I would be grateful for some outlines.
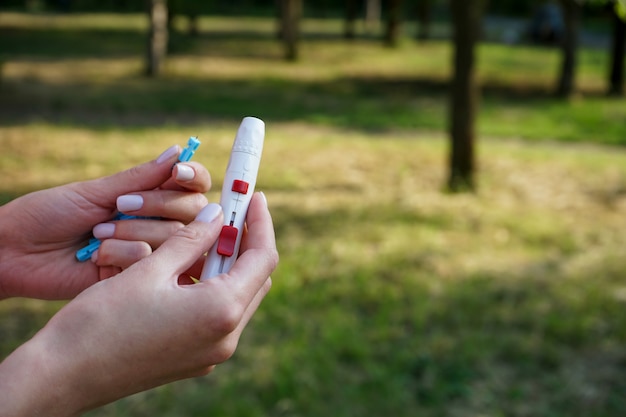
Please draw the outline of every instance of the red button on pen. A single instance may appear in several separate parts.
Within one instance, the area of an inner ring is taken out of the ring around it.
[[[229,257],[233,255],[237,237],[238,231],[236,227],[224,225],[226,226],[223,226],[219,237],[217,251],[218,254]]]
[[[234,180],[233,183],[232,187],[232,191],[235,192],[242,194],[247,194],[249,185],[247,182],[240,180]]]

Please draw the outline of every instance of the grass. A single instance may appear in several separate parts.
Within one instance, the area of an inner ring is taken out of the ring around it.
[[[206,117],[236,119],[243,113],[253,113],[259,110],[259,103],[272,102],[271,106],[262,106],[265,118],[280,121],[300,120],[315,124],[365,130],[444,130],[446,125],[447,81],[450,73],[451,49],[446,41],[418,44],[405,40],[398,49],[385,49],[368,37],[351,42],[338,41],[339,25],[313,20],[304,25],[309,34],[302,45],[302,61],[295,63],[282,62],[282,50],[274,38],[272,22],[266,19],[205,18],[201,20],[202,36],[191,38],[178,31],[172,35],[170,56],[161,83],[141,77],[145,22],[136,16],[87,15],[69,16],[32,16],[6,13],[0,16],[3,94],[0,100],[1,118],[7,122],[60,117],[69,123],[101,122],[105,124],[118,123],[127,114],[153,126],[155,112],[162,119],[190,120]],[[551,96],[559,64],[559,53],[554,49],[486,44],[479,49],[479,73],[483,86],[483,111],[479,118],[480,134],[492,137],[516,137],[527,139],[624,144],[626,110],[613,99],[603,97],[608,63],[606,51],[581,49],[578,79],[579,99],[566,103]],[[175,25],[182,31],[186,22],[179,20]]]
[[[222,22],[218,33],[189,42],[170,58],[162,81],[140,78],[141,58],[122,52],[140,40],[136,17],[116,17],[99,29],[131,36],[119,54],[97,56],[87,52],[97,36],[77,22],[76,52],[62,42],[27,53],[23,40],[3,55],[2,109],[8,111],[0,117],[1,174],[0,197],[4,202],[31,190],[109,173],[156,156],[170,145],[197,133],[204,143],[195,158],[209,167],[219,185],[239,117],[252,113],[266,119],[268,131],[258,188],[266,192],[274,217],[281,259],[273,288],[244,335],[236,355],[207,378],[180,382],[139,394],[89,413],[93,417],[126,416],[379,416],[620,416],[626,408],[626,215],[626,171],[623,128],[624,103],[600,96],[603,68],[600,51],[584,51],[580,98],[566,104],[547,95],[557,62],[553,51],[523,47],[510,50],[493,44],[481,47],[481,76],[486,84],[480,123],[480,189],[475,195],[450,195],[441,191],[446,178],[445,95],[449,48],[443,41],[421,46],[405,41],[398,50],[386,50],[366,39],[347,45],[322,35],[305,39],[302,62],[291,64],[280,62],[280,50],[269,37],[236,38],[237,19]],[[39,329],[61,304],[19,299],[0,302],[0,346],[4,355]],[[68,31],[71,25],[49,26],[30,16],[0,16],[0,34],[10,26],[25,39]],[[260,20],[259,33],[272,25]],[[207,30],[215,20],[205,19]]]

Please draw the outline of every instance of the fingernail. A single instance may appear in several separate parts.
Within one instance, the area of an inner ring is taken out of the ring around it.
[[[142,196],[138,195],[124,195],[117,198],[117,209],[121,212],[125,212],[139,210],[143,205],[143,200]]]
[[[174,156],[177,155],[179,150],[178,145],[173,145],[167,149],[157,158],[156,162],[159,164],[169,160],[170,159]]]
[[[268,204],[267,199],[264,193],[264,192],[260,191],[262,192],[259,192],[259,193],[261,196],[263,200],[266,207],[268,207]]]
[[[214,203],[210,203],[201,210],[198,214],[195,219],[202,222],[209,223],[216,219],[222,211],[221,205]]]
[[[97,263],[98,257],[98,250],[97,250],[93,252],[90,259],[92,263]]]
[[[116,225],[113,223],[102,223],[95,226],[92,231],[94,237],[100,239],[111,238],[114,234]]]
[[[177,164],[176,167],[177,167],[176,180],[184,181],[188,181],[192,180],[195,176],[195,172],[192,167],[189,166],[184,164]]]

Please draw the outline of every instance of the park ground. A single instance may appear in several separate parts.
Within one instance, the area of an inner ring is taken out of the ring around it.
[[[237,354],[208,377],[176,383],[131,397],[92,412],[89,416],[465,416],[622,416],[626,404],[626,101],[604,96],[607,53],[594,47],[581,50],[577,96],[567,102],[551,96],[559,61],[558,51],[526,45],[483,44],[479,49],[479,75],[484,87],[478,126],[478,191],[474,194],[445,193],[447,147],[446,102],[451,48],[445,40],[420,44],[406,38],[396,49],[386,49],[368,37],[348,43],[339,38],[340,22],[307,20],[299,63],[283,63],[271,19],[202,18],[202,35],[192,39],[180,32],[173,34],[172,49],[160,80],[143,78],[144,20],[139,16],[100,15],[40,16],[0,13],[0,148],[1,202],[40,188],[111,173],[152,158],[173,143],[184,144],[188,136],[198,135],[204,144],[194,157],[211,169],[215,184],[220,184],[234,132],[241,117],[255,114],[267,122],[267,137],[258,187],[266,193],[274,219],[281,259],[272,289],[242,338]],[[40,328],[63,303],[13,299],[0,302],[0,351],[4,356]]]

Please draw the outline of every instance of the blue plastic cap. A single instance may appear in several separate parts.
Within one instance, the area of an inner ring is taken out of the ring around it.
[[[91,238],[88,245],[81,249],[76,252],[76,257],[78,261],[83,262],[89,260],[94,252],[99,248],[101,243],[99,239]]]
[[[188,141],[188,147],[184,148],[180,156],[179,157],[179,161],[182,162],[186,162],[190,160],[201,143],[197,138],[198,137],[190,137]]]

